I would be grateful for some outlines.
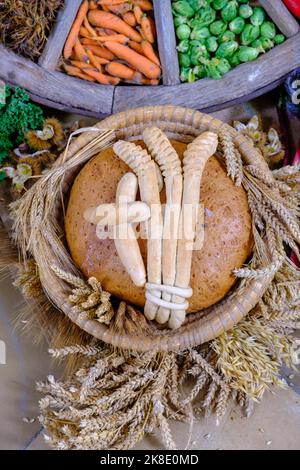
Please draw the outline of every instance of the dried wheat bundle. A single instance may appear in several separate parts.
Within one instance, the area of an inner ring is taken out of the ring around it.
[[[179,353],[161,353],[157,352],[137,353],[118,350],[101,342],[89,347],[75,346],[50,351],[53,356],[64,358],[70,355],[82,355],[84,362],[74,375],[65,382],[58,382],[49,376],[47,383],[38,383],[38,388],[45,396],[40,400],[41,420],[48,434],[46,438],[50,445],[58,449],[130,449],[146,434],[160,427],[164,445],[169,449],[176,448],[167,420],[191,421],[192,417],[199,419],[215,410],[217,421],[224,416],[229,399],[236,398],[249,416],[254,402],[260,400],[264,393],[274,385],[284,387],[285,383],[279,377],[279,369],[282,363],[291,365],[291,328],[295,328],[300,319],[299,299],[300,295],[300,273],[291,265],[285,263],[276,275],[275,279],[254,311],[235,327],[204,346]],[[122,328],[124,311],[116,313],[115,324]],[[183,391],[183,384],[189,382],[189,393]],[[136,332],[140,327],[135,323]],[[274,313],[274,301],[277,307]]]
[[[219,134],[220,145],[219,145],[221,153],[223,154],[226,164],[228,176],[234,181],[237,186],[241,185],[243,177],[243,164],[241,155],[239,151],[235,146],[232,137],[227,131],[221,130]]]
[[[214,407],[219,418],[223,416],[230,393],[227,383],[196,349],[177,355],[173,353],[124,353],[102,345],[97,348],[81,350],[77,347],[52,351],[55,356],[70,354],[83,354],[86,358],[84,364],[67,383],[56,382],[53,377],[48,377],[47,383],[38,383],[38,389],[46,395],[40,402],[42,423],[51,435],[47,438],[52,446],[59,449],[130,449],[146,434],[160,427],[164,445],[169,449],[176,449],[168,423],[169,418],[184,421],[190,420],[193,414],[198,415],[209,413]],[[188,396],[181,391],[181,383],[186,377],[195,378],[193,386]],[[203,391],[201,401],[194,406],[193,401]]]

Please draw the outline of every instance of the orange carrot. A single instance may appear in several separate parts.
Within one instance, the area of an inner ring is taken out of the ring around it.
[[[71,60],[71,64],[76,67],[80,69],[87,68],[93,68],[92,66],[84,62],[83,62],[76,60]]]
[[[81,41],[82,45],[86,46],[88,45],[92,45],[96,46],[96,42],[95,41],[93,37],[93,39],[87,38],[82,38]]]
[[[155,79],[159,78],[160,74],[160,67],[159,67],[148,59],[134,51],[128,47],[114,42],[107,42],[103,44],[106,46],[107,50],[108,49],[119,58],[125,60],[131,66],[144,74],[148,78]]]
[[[102,71],[102,67],[100,63],[97,61],[97,57],[92,53],[93,52],[87,49],[87,54],[90,62],[94,67],[100,71]]]
[[[117,5],[121,4],[126,3],[126,0],[98,0],[98,5],[102,5],[100,6],[107,5]]]
[[[93,27],[90,24],[88,20],[87,16],[85,16],[84,21],[84,26],[88,32],[89,32],[91,36],[97,36],[97,34]]]
[[[141,43],[141,37],[139,33],[119,17],[111,13],[106,12],[98,10],[89,11],[88,18],[91,24],[99,27],[112,29],[117,32],[123,34],[133,40]]]
[[[146,0],[132,0],[134,4],[138,5],[143,11],[149,11],[153,10],[153,6],[151,2]]]
[[[95,80],[93,77],[89,76],[82,72],[82,70],[77,68],[77,67],[65,64],[63,66],[65,70],[69,75],[73,76],[90,81],[94,82]]]
[[[156,33],[156,28],[155,23],[152,17],[148,16],[148,19],[150,23],[151,29],[154,39],[156,39],[157,34]]]
[[[105,66],[105,69],[110,75],[124,79],[133,80],[136,71],[125,65],[117,62],[111,62]]]
[[[110,60],[106,59],[96,56],[94,53],[94,57],[98,64],[100,65],[104,65],[108,63],[110,62],[108,61]]]
[[[160,61],[155,52],[151,43],[147,41],[142,41],[141,46],[143,53],[143,55],[159,66],[160,66]]]
[[[141,44],[142,43],[138,43],[134,41],[129,41],[128,44],[130,48],[142,55],[143,55],[143,50]]]
[[[86,74],[93,78],[97,81],[102,84],[106,84],[117,85],[120,81],[120,79],[116,77],[111,77],[113,76],[106,75],[96,70],[94,70],[87,68],[88,69],[83,69]]]
[[[84,47],[88,50],[91,50],[95,56],[100,57],[109,60],[113,60],[115,57],[115,55],[110,51],[103,47],[95,45],[87,45]]]
[[[129,39],[129,38],[121,34],[113,34],[115,35],[98,36],[97,38],[93,38],[89,37],[89,39],[92,39],[97,42],[104,42],[109,41],[118,42],[122,44],[124,44],[128,43]]]
[[[106,59],[101,58],[94,55],[94,59],[97,63],[99,65],[105,65],[109,63],[110,61]],[[79,67],[79,64],[83,64],[83,67],[86,67],[90,65],[85,62],[81,62],[74,59],[75,60],[71,60],[72,65]],[[77,64],[73,64],[73,62],[77,62]]]
[[[116,15],[121,16],[132,9],[132,5],[128,3],[122,3],[124,4],[116,5],[108,5],[107,7],[109,11]],[[104,9],[104,6],[103,7]]]
[[[137,26],[136,25],[136,19],[134,13],[133,14],[130,10],[129,12],[126,12],[122,17],[125,22],[129,25],[133,27]]]
[[[81,26],[79,31],[79,35],[82,37],[87,38],[91,38],[91,34],[89,32],[85,27]]]
[[[106,28],[96,28],[97,33],[100,35],[113,35],[117,33],[114,30]]]
[[[90,0],[89,3],[89,8],[90,10],[94,10],[97,9],[97,5],[95,1],[94,0]]]
[[[143,16],[143,12],[139,6],[137,5],[135,5],[133,9],[133,12],[137,23],[140,24],[141,24],[141,21]]]
[[[108,35],[100,36],[95,37],[91,36],[84,31],[80,32],[82,33],[81,35],[84,39],[81,40],[82,44],[90,44],[88,45],[95,44],[108,41],[118,42],[122,44],[127,44],[129,40],[129,38],[123,35],[119,34]]]
[[[78,38],[80,28],[88,11],[89,7],[89,4],[87,0],[85,0],[81,5],[78,11],[77,16],[72,26],[64,47],[63,55],[65,59],[67,59],[71,56],[73,47],[74,47],[76,42]]]
[[[88,57],[86,52],[79,40],[77,40],[74,47],[75,54],[77,58],[81,61],[86,62],[88,61]]]
[[[148,41],[153,44],[155,40],[153,35],[152,30],[151,24],[148,17],[145,15],[144,14],[141,20],[141,32],[143,33],[143,37]]]
[[[146,85],[150,85],[155,86],[159,84],[159,80],[157,79],[146,79],[146,78],[141,80],[141,84]]]

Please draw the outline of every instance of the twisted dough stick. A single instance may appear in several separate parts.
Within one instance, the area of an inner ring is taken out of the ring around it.
[[[159,165],[165,181],[166,193],[166,204],[164,214],[162,256],[162,276],[164,285],[174,286],[176,274],[176,258],[178,234],[182,194],[182,187],[183,183],[182,174],[181,162],[176,151],[175,151],[166,135],[156,126],[151,128],[146,128],[143,133],[143,139],[151,155]],[[170,316],[170,309],[160,306],[157,313],[156,318],[157,322],[162,324],[168,321]],[[163,300],[170,301],[172,297],[170,293],[162,291],[162,296]]]
[[[114,144],[113,149],[117,156],[127,164],[136,174],[138,178],[141,200],[147,204],[151,210],[150,228],[152,233],[148,233],[147,248],[147,269],[148,281],[157,284],[161,283],[162,231],[163,227],[162,220],[162,215],[156,166],[155,162],[151,158],[147,151],[138,146],[133,143],[124,141],[119,141]],[[149,320],[153,320],[157,313],[157,306],[150,301],[146,300],[144,311],[145,315]],[[153,290],[152,292],[155,297],[161,298],[161,291]]]
[[[195,230],[197,222],[196,218],[191,213],[191,208],[196,208],[200,199],[200,188],[203,171],[208,160],[217,151],[218,139],[217,135],[211,132],[205,132],[199,136],[189,145],[184,153],[184,158],[183,162],[184,168],[184,184],[182,202],[182,208],[180,222],[181,233],[178,242],[175,286],[185,288],[189,287],[193,249],[192,248],[195,236]],[[169,328],[179,328],[184,321],[186,313],[185,309],[180,310],[175,310],[171,312],[169,323]],[[186,300],[179,296],[173,295],[172,301],[176,303],[182,303]]]

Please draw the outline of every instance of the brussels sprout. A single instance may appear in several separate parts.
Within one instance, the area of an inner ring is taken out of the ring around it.
[[[231,31],[228,30],[218,36],[218,41],[219,43],[223,43],[236,40],[235,39],[235,34]]]
[[[229,71],[231,67],[229,62],[226,59],[222,58],[221,59],[217,58],[213,58],[209,63],[207,66],[207,72],[208,76],[214,79],[221,79],[223,75]]]
[[[231,66],[234,67],[240,64],[239,54],[238,51],[234,53],[233,56],[231,56],[228,60]]]
[[[179,53],[178,55],[179,63],[181,67],[186,68],[190,67],[191,63],[191,61],[190,56],[186,53]]]
[[[245,46],[241,46],[238,53],[238,57],[241,63],[242,62],[246,62],[255,60],[258,57],[259,53],[257,49],[253,47]]]
[[[177,27],[183,24],[187,24],[188,18],[181,16],[175,16],[174,19],[174,23],[175,27]]]
[[[220,10],[222,9],[228,4],[229,0],[213,0],[212,5],[215,10]]]
[[[207,37],[206,44],[207,50],[210,52],[215,52],[218,48],[219,45],[218,44],[217,38],[213,36],[212,36],[208,38]]]
[[[275,45],[276,44],[282,44],[285,40],[286,39],[284,35],[282,34],[277,34],[274,38]]]
[[[181,82],[186,82],[188,81],[189,69],[190,68],[181,68],[180,73],[180,78]]]
[[[178,15],[182,16],[189,18],[192,17],[195,13],[194,9],[191,6],[187,1],[181,0],[179,1],[177,1],[172,4],[172,8],[175,14],[180,14]]]
[[[224,21],[229,22],[233,20],[233,19],[237,17],[238,11],[237,1],[236,0],[232,0],[228,2],[228,3],[221,11],[221,16]]]
[[[248,45],[252,42],[259,37],[260,33],[260,29],[258,26],[254,26],[250,24],[247,24],[244,28],[241,34],[241,41],[242,45]]]
[[[189,23],[191,27],[200,27],[209,26],[216,18],[216,11],[214,10],[209,6],[208,6],[204,8],[201,8],[195,17],[189,20]]]
[[[232,56],[237,50],[239,46],[237,42],[235,41],[228,41],[230,42],[223,43],[219,46],[217,51],[216,52],[216,57],[219,58],[226,58],[226,59]]]
[[[261,31],[261,36],[265,38],[271,39],[271,40],[275,38],[276,34],[276,29],[275,24],[269,21],[265,21],[261,26],[260,33]]]
[[[203,27],[199,29],[196,28],[192,30],[190,37],[192,39],[199,40],[208,38],[210,36],[210,32],[208,28],[207,27]]]
[[[228,72],[231,68],[229,61],[224,58],[221,58],[218,67],[220,71],[224,74]]]
[[[253,13],[250,18],[250,22],[255,26],[261,26],[265,20],[265,16],[266,17],[264,9],[260,7],[256,7],[253,9]]]
[[[265,51],[266,51],[273,48],[274,47],[274,43],[271,39],[267,38],[261,38],[261,44]]]
[[[250,18],[253,13],[253,10],[250,5],[246,4],[244,5],[240,5],[238,12],[240,17],[241,17],[245,19]]]
[[[188,2],[195,11],[197,11],[201,8],[205,8],[206,7],[210,4],[212,0],[187,0]]]
[[[265,53],[265,48],[263,46],[263,39],[261,38],[259,38],[257,39],[251,43],[251,47],[253,47],[257,49],[259,53]]]
[[[233,33],[237,34],[241,34],[242,30],[243,31],[245,24],[245,20],[241,17],[237,17],[229,23],[229,28]]]
[[[191,49],[194,46],[206,46],[206,39],[202,39],[200,40],[190,40],[189,42]]]
[[[192,65],[197,65],[201,63],[205,63],[209,58],[209,54],[205,46],[203,45],[201,45],[192,47],[190,53],[190,60]]]
[[[199,78],[203,78],[207,76],[206,68],[205,66],[201,64],[202,65],[198,65],[193,68],[193,73]]]
[[[181,41],[180,42],[177,46],[177,51],[180,52],[184,53],[188,52],[190,47],[190,43],[188,39],[185,39]]]
[[[213,35],[217,36],[223,33],[227,30],[227,24],[220,20],[217,20],[210,25],[210,31]]]
[[[176,30],[176,34],[178,38],[179,39],[181,40],[188,39],[191,33],[191,30],[188,25],[184,24],[178,26]]]
[[[198,17],[199,16],[196,16],[188,20],[188,24],[192,29],[196,28],[200,28],[204,26],[203,25],[201,21]]]
[[[189,69],[188,76],[188,82],[190,83],[192,83],[196,80],[196,76],[193,70],[194,69]]]

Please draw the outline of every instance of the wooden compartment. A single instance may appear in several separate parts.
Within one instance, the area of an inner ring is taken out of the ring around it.
[[[259,2],[288,39],[254,61],[240,65],[228,73],[220,80],[205,78],[191,84],[180,83],[176,41],[170,0],[153,0],[159,52],[162,68],[162,84],[157,86],[121,85],[115,86],[90,83],[80,79],[71,77],[59,70],[63,46],[82,0],[65,0],[65,8],[59,13],[56,25],[37,64],[21,57],[0,44],[0,79],[12,85],[17,85],[26,89],[34,100],[57,109],[76,112],[97,117],[122,111],[128,108],[148,105],[167,104],[190,107],[207,111],[217,110],[258,96],[278,86],[292,70],[300,66],[300,26],[280,0],[263,0]]]

